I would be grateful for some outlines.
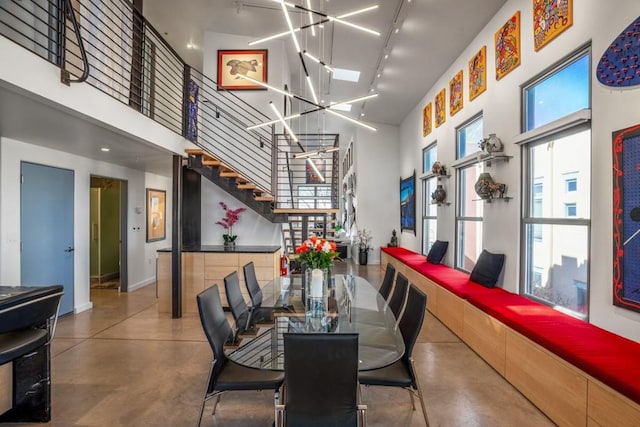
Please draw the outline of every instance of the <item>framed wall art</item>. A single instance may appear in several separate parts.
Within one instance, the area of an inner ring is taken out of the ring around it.
[[[146,189],[146,242],[152,242],[166,239],[166,190]]]
[[[640,85],[640,17],[638,17],[621,33],[614,39],[603,54],[598,64],[596,73],[598,81],[606,86],[618,88],[625,88]]]
[[[431,133],[432,131],[432,103],[430,102],[424,107],[423,112],[423,137],[425,137]]]
[[[474,99],[486,90],[487,86],[486,67],[486,44],[473,56],[469,62],[469,99],[470,101]]]
[[[572,17],[572,4],[573,0],[533,0],[533,20],[534,42],[534,50],[538,51],[552,40],[571,26],[573,22]]]
[[[495,52],[495,59],[496,79],[499,80],[521,64],[520,36],[520,11],[518,11],[494,34]]]
[[[443,88],[436,96],[434,101],[435,107],[435,126],[438,127],[445,123],[446,119],[446,90]]]
[[[248,77],[258,82],[267,83],[267,67],[268,63],[267,50],[218,50],[218,88],[229,90],[267,90],[264,86],[243,78],[240,75]]]
[[[449,83],[449,87],[450,99],[449,103],[450,111],[450,115],[453,116],[463,108],[464,101],[463,98],[463,72],[461,69],[453,78]]]
[[[416,173],[414,169],[413,175],[408,178],[400,180],[400,203],[401,225],[401,232],[406,230],[416,232],[416,195],[415,191],[416,185]]]
[[[614,305],[640,312],[640,246],[640,168],[640,124],[632,127],[618,131],[613,133],[613,264],[613,301]]]

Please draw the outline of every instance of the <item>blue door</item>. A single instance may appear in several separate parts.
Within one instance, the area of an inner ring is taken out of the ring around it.
[[[73,312],[74,302],[74,171],[22,162],[21,167],[22,182],[21,191],[21,284],[27,286],[46,286],[59,283],[64,286],[64,294],[61,301],[60,314]]]

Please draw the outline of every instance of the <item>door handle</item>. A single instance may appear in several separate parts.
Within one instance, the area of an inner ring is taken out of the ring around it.
[[[74,248],[70,246],[68,248],[63,251],[68,253],[74,251]]]

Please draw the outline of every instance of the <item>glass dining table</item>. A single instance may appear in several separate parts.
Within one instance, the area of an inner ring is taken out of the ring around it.
[[[261,329],[255,338],[244,339],[239,347],[225,349],[225,354],[230,360],[247,367],[268,370],[284,371],[284,350],[283,333],[359,333],[359,370],[363,371],[384,367],[393,363],[401,358],[405,351],[403,339],[394,315],[376,289],[366,279],[357,276],[336,274],[329,277],[326,294],[323,298],[320,311],[315,304],[312,309],[305,307],[305,296],[304,275],[280,276],[262,287],[263,299],[262,307],[273,307],[273,324]]]

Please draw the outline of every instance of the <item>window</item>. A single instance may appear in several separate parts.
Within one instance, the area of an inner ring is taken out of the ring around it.
[[[523,214],[522,227],[522,270],[523,294],[580,318],[586,318],[588,313],[587,295],[589,286],[588,275],[589,266],[590,204],[591,133],[590,122],[578,123],[569,127],[558,125],[557,130],[553,130],[554,121],[583,108],[588,108],[590,96],[589,77],[590,51],[586,48],[522,89],[527,100],[523,112],[526,131],[547,123],[551,129],[535,139],[523,141],[525,196],[527,200]],[[549,100],[541,95],[551,87],[555,87],[559,90],[553,98],[553,106],[549,106]],[[541,102],[532,102],[529,98],[533,94]]]
[[[479,175],[483,170],[483,164],[472,164],[474,165],[458,168],[457,173],[457,201],[456,224],[457,231],[456,248],[456,267],[468,272],[472,270],[479,255],[482,250],[483,203],[479,202],[474,187]],[[459,159],[479,150],[478,143],[482,138],[483,132],[483,118],[480,114],[458,128],[456,134]]]
[[[566,174],[570,176],[565,176],[565,191],[568,192],[576,192],[577,190],[577,178],[575,173],[571,173],[573,174]]]
[[[474,117],[469,121],[457,129],[457,158],[460,159],[475,152],[480,151],[479,143],[483,138],[483,119],[482,114]]]
[[[534,129],[575,112],[590,106],[590,74],[589,70],[590,64],[590,53],[583,51],[570,59],[540,78],[533,84],[528,85],[524,90],[526,131]]]
[[[431,202],[431,194],[435,191],[438,177],[434,176],[423,180],[423,205],[422,244],[422,250],[423,254],[427,253],[437,238],[437,205]],[[435,143],[427,147],[423,151],[423,174],[427,174],[431,173],[432,165],[437,159],[437,144]]]
[[[331,198],[331,185],[301,185],[297,187],[298,189],[298,208],[303,209],[329,209],[332,207]]]

